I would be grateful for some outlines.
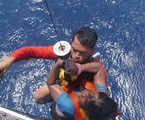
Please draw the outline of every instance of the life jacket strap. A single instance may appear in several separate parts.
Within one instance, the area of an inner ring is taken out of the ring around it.
[[[88,116],[85,111],[81,108],[79,108],[79,110],[82,116],[83,120],[89,120]]]

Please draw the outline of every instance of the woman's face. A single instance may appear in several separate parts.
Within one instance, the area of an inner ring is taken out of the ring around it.
[[[75,35],[73,42],[72,40],[71,49],[71,55],[74,62],[78,63],[82,63],[89,58],[92,54],[92,52],[93,50],[81,44],[76,36]]]

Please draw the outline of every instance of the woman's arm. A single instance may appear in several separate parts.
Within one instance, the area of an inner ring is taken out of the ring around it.
[[[100,69],[101,67],[102,69],[102,64],[99,62],[89,62],[91,63],[86,63],[81,65],[82,72],[84,72],[97,73]]]
[[[88,73],[86,72],[94,73],[93,82],[98,91],[105,92],[107,92],[107,86],[108,88],[107,81],[106,71],[102,63],[98,62],[91,62],[89,63],[88,63],[81,65],[82,72]]]

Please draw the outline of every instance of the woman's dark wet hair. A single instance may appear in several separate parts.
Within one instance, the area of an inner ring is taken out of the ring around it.
[[[98,39],[98,36],[95,30],[89,27],[83,27],[81,28],[77,31],[75,32],[73,36],[72,41],[74,40],[74,37],[77,37],[80,43],[83,45],[87,46],[89,48],[94,48],[96,43]]]
[[[94,92],[92,91],[88,91],[90,92],[88,96],[87,96],[85,101],[83,103],[79,103],[79,106],[85,110],[90,120],[109,120],[107,119],[111,118],[116,115],[117,110],[117,106],[118,107],[116,102],[105,93],[101,92],[97,93],[99,94],[94,94]]]

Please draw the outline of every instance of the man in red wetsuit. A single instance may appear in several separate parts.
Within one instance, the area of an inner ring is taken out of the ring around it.
[[[95,74],[95,73],[99,74],[99,78],[95,78],[94,83],[94,84],[99,85],[101,85],[101,89],[105,89],[103,90],[106,91],[106,76],[104,72],[104,68],[102,64],[100,63],[98,59],[94,60],[97,62],[93,62],[87,63],[87,62],[92,55],[95,48],[94,48],[96,44],[98,37],[95,31],[95,30],[92,29],[88,27],[84,27],[80,29],[73,35],[73,36],[71,44],[71,56],[72,60],[76,63],[82,64],[81,67],[81,72],[90,72]],[[33,46],[29,46],[27,47],[23,47],[19,49],[14,51],[11,55],[1,62],[0,63],[0,78],[2,79],[3,76],[6,72],[12,63],[33,58],[53,59],[55,60],[58,57],[54,54],[53,50],[53,46],[37,46],[39,47]],[[35,99],[40,99],[49,94],[47,85],[46,84],[43,86],[34,93],[33,95]]]
[[[84,73],[93,74],[91,76],[91,78],[87,78],[95,85],[93,86],[99,91],[101,91],[106,92],[107,90],[106,78],[106,74],[103,66],[98,59],[90,60],[91,57],[95,48],[94,48],[97,41],[98,37],[95,31],[95,30],[92,29],[88,27],[84,27],[80,29],[73,35],[73,36],[71,44],[71,49],[70,56],[71,60],[75,63],[74,68],[76,64],[76,66],[80,69],[75,69],[73,72],[73,69],[68,69],[67,71],[73,74],[77,74],[78,76]],[[58,58],[57,57],[54,53],[53,50],[53,46],[41,46],[37,47],[31,46],[27,46],[29,47],[24,47],[17,50],[12,53],[11,55],[1,62],[0,63],[0,78],[2,79],[3,76],[6,72],[12,63],[17,62],[22,60],[26,60],[32,58],[54,59]],[[38,100],[50,94],[50,92],[48,86],[54,84],[54,83],[48,80],[46,84],[36,91],[33,95],[34,98]],[[90,76],[90,75],[85,74],[84,77],[84,78]],[[79,68],[78,66],[79,63]]]

